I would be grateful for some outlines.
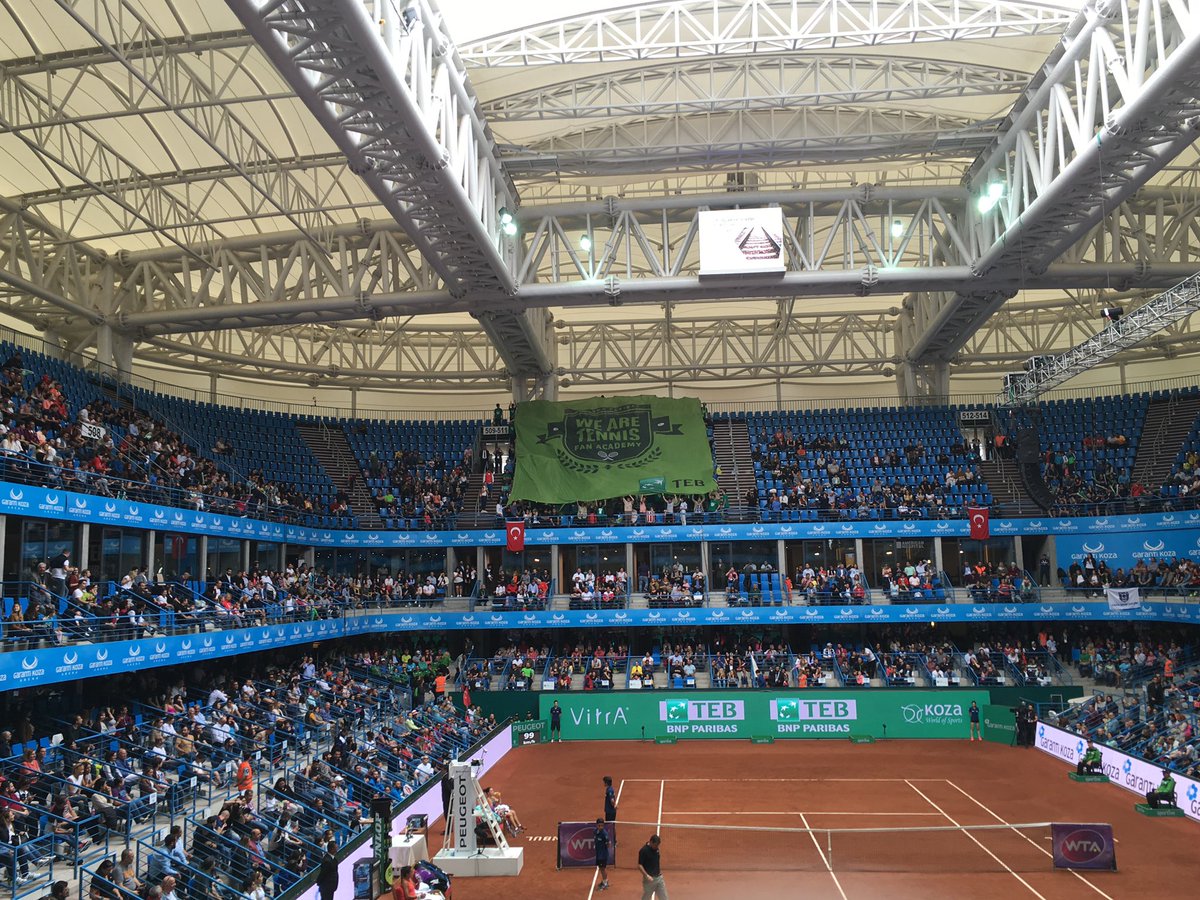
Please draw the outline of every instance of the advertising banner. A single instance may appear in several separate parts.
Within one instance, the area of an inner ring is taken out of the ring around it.
[[[595,846],[596,822],[559,822],[557,831],[558,843],[558,868],[594,867],[596,863]],[[608,835],[608,866],[616,866],[616,825],[612,822],[605,822],[604,827]]]
[[[355,548],[421,548],[504,546],[508,540],[503,521],[492,528],[451,531],[349,531],[320,529],[0,481],[0,514],[130,527],[140,529],[322,547]],[[790,521],[726,524],[706,521],[692,512],[686,519],[660,525],[579,527],[568,520],[559,527],[546,527],[532,521],[525,530],[525,545],[731,541],[820,539],[966,537],[969,532],[967,520],[880,521],[868,518],[831,521]],[[1056,564],[1065,569],[1089,553],[1113,567],[1140,559],[1200,558],[1200,511],[1133,516],[1015,519],[989,518],[991,536],[1056,535]],[[712,472],[702,422],[692,445],[705,460],[695,479],[680,472],[675,463],[676,445],[684,435],[655,435],[655,441],[671,441],[671,478],[654,474],[628,483],[628,493],[676,493],[689,496],[709,490]],[[620,473],[626,471],[610,461],[603,464]],[[706,477],[708,487],[690,483]],[[654,402],[695,404],[695,401],[658,401]],[[563,439],[554,437],[554,446],[562,447]]]
[[[557,695],[562,709],[562,733],[565,740],[681,738],[685,739],[746,739],[762,735],[799,739],[848,738],[851,733],[894,738],[965,738],[969,736],[968,708],[973,699],[982,706],[990,700],[986,690],[963,690],[948,692],[888,690],[880,693],[823,691],[818,694],[807,692],[767,691],[683,693],[659,691],[648,693]],[[541,715],[547,717],[555,696],[539,697]]]
[[[395,632],[602,627],[661,627],[666,626],[903,623],[936,622],[1093,621],[1133,620],[1189,623],[1200,620],[1200,604],[1144,602],[1134,610],[1112,611],[1106,603],[1085,603],[880,606],[787,606],[732,609],[724,607],[665,609],[441,612],[390,611],[347,615],[342,618],[297,622],[251,628],[82,645],[73,644],[0,654],[0,691],[189,662],[347,636]]]
[[[622,398],[592,398],[569,402],[533,401],[521,403],[516,407],[517,460],[512,493],[514,499],[557,504],[571,504],[582,498],[601,499],[643,494],[703,495],[714,489],[713,463],[701,406],[695,398],[671,399],[649,396]]]
[[[1109,777],[1111,782],[1144,799],[1146,793],[1159,785],[1162,778],[1162,768],[1142,759],[1131,756],[1109,747],[1096,744],[1102,755],[1102,772]],[[1082,737],[1047,723],[1038,721],[1035,743],[1038,749],[1062,760],[1072,766],[1076,765],[1086,746]],[[1191,819],[1200,822],[1200,781],[1175,773],[1176,793],[1180,809]]]
[[[1051,833],[1054,867],[1059,868],[1116,870],[1115,847],[1111,824],[1096,823],[1092,824],[1051,823]]]
[[[993,704],[981,706],[981,727],[982,735],[985,740],[1011,745],[1015,744],[1016,727],[1015,720],[1015,713],[1011,707]]]

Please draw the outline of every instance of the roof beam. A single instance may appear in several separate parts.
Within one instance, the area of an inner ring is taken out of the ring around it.
[[[971,168],[966,182],[977,197],[987,192],[991,183],[1004,186],[992,209],[968,208],[971,252],[949,262],[969,262],[975,276],[939,301],[927,327],[916,336],[907,357],[914,363],[948,359],[1012,294],[999,286],[1034,278],[1187,147],[1200,133],[1200,0],[1106,3],[1082,10],[1008,118],[1007,126]]]
[[[1102,364],[1116,355],[1144,341],[1152,335],[1188,318],[1200,309],[1200,275],[1194,275],[1142,305],[1132,312],[1066,351],[1050,358],[1038,359],[1032,369],[1008,377],[1005,392],[997,397],[997,402],[1006,405],[1018,405],[1031,402],[1046,392],[1071,379]]]
[[[500,209],[516,210],[517,196],[457,52],[437,9],[429,0],[416,0],[402,8],[389,2],[374,7],[379,20],[372,19],[360,0],[283,0],[269,5],[258,0],[227,0],[230,6],[391,215],[395,218],[454,296],[472,294],[511,297],[517,290],[499,220]],[[550,369],[550,355],[506,308],[509,343],[496,345],[515,373],[538,374]]]
[[[937,99],[1002,95],[1019,92],[1029,81],[1027,73],[980,64],[947,62],[908,56],[848,56],[842,53],[786,54],[694,60],[669,60],[609,73],[588,75],[503,96],[483,103],[483,113],[490,122],[548,121],[629,116],[644,118],[803,107],[921,103]]]
[[[599,176],[619,173],[749,166],[789,166],[849,160],[889,159],[902,156],[943,155],[970,157],[994,140],[995,123],[905,110],[854,106],[736,111],[621,122],[560,134],[528,146],[508,150],[505,157],[514,176],[549,171],[572,175]]]
[[[527,66],[787,52],[855,48],[950,40],[985,40],[1057,33],[1072,19],[1072,11],[1052,5],[1018,0],[957,0],[952,4],[934,4],[916,0],[767,0],[668,0],[636,4],[555,20],[481,39],[461,48],[462,57],[474,66]]]

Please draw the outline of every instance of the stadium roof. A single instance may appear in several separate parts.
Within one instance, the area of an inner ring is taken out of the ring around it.
[[[454,0],[439,11],[425,0],[232,0],[4,0],[0,5],[0,214],[4,223],[0,281],[21,330],[39,329],[68,349],[103,361],[313,385],[460,391],[585,389],[683,384],[719,387],[830,377],[867,383],[896,379],[903,396],[946,392],[949,377],[994,376],[1095,334],[1103,305],[1135,305],[1193,272],[1197,200],[1192,103],[1200,0],[1162,5],[984,0],[665,0],[610,9],[570,0],[549,7]],[[787,274],[775,280],[697,277],[696,211],[737,205],[782,205],[789,230]],[[428,73],[399,55],[363,98],[347,96],[376,74],[369,34],[360,59],[338,55],[333,35],[344,21],[372,24],[380,44],[431,35]],[[1189,320],[1116,359],[1154,364],[1200,351]],[[998,179],[1007,185],[994,213],[976,212],[979,195]],[[1150,144],[1130,138],[1129,122],[1165,122]],[[510,240],[496,224],[502,207],[515,213],[520,233]],[[445,177],[467,154],[461,191]],[[325,68],[293,51],[304,40]]]

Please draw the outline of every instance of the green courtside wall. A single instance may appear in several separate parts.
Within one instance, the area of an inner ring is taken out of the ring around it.
[[[623,398],[598,397],[568,402],[528,401],[517,405],[514,420],[517,442],[512,499],[558,504],[574,503],[581,498],[595,500],[642,494],[695,495],[714,491],[713,463],[701,406],[696,398],[670,399],[643,395]]]
[[[497,722],[511,718],[523,722],[530,712],[536,717],[548,720],[548,711],[555,698],[565,710],[568,700],[594,700],[599,697],[604,704],[611,698],[631,696],[659,700],[668,695],[677,698],[701,698],[715,693],[740,699],[768,694],[772,696],[799,698],[821,698],[834,692],[823,689],[804,691],[763,691],[713,692],[705,690],[686,692],[643,692],[623,691],[606,693],[514,691],[474,691],[471,696],[472,704],[481,707],[485,714],[495,714]],[[1082,696],[1085,690],[1079,686],[990,688],[982,693],[991,700],[978,700],[986,718],[988,714],[987,706],[992,705],[998,710],[996,722],[1011,725],[1014,718],[1009,710],[1024,700],[1037,703],[1050,703]],[[931,702],[954,702],[969,708],[970,697],[964,702],[958,699],[966,689],[956,689],[932,691],[899,691],[889,689],[869,695],[885,698],[894,694],[919,695]],[[888,720],[888,737],[908,736],[899,734]],[[864,696],[865,692],[840,692],[857,700]],[[572,720],[564,714],[564,738]],[[582,739],[582,728],[574,734],[574,739]],[[967,736],[966,724],[961,735],[952,734],[948,737]],[[1007,743],[1012,738],[1009,734],[1001,739]],[[971,697],[978,697],[979,691],[970,691]],[[647,727],[647,738],[655,733]],[[998,732],[992,738],[1001,740]],[[814,737],[823,733],[809,733]],[[640,738],[640,726],[636,737]]]
[[[538,696],[540,717],[547,718],[551,704],[557,699],[562,707],[562,736],[564,740],[635,739],[671,736],[682,739],[746,739],[767,734],[778,739],[846,739],[851,734],[887,738],[962,739],[969,735],[968,707],[973,700],[983,707],[991,702],[987,690],[962,689],[950,691],[796,691],[778,690],[681,692],[666,690],[602,693],[543,693]]]
[[[1016,724],[1016,717],[1012,707],[993,704],[989,704],[981,707],[981,735],[986,740],[1006,744],[1015,744]]]

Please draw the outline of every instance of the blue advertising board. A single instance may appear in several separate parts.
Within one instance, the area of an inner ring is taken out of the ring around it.
[[[1166,621],[1190,624],[1200,622],[1200,603],[1146,601],[1131,611],[1113,611],[1106,603],[1089,601],[1076,603],[903,605],[727,608],[532,611],[518,612],[414,610],[358,613],[341,618],[99,644],[73,645],[0,653],[0,691],[182,663],[200,662],[228,655],[255,652],[361,634],[488,629],[515,629],[756,625],[843,625],[847,624],[1060,621]]]
[[[321,547],[370,548],[424,548],[504,546],[505,529],[439,531],[351,531],[319,529],[11,483],[0,482],[0,514],[26,516]],[[808,521],[736,524],[681,524],[645,526],[526,528],[525,542],[532,546],[631,543],[818,539],[968,537],[967,520],[860,520],[825,522]],[[1027,535],[1102,536],[1101,541],[1124,535],[1128,549],[1143,540],[1175,547],[1181,540],[1200,550],[1200,511],[1129,516],[1063,518],[991,519],[992,537]],[[1072,554],[1083,546],[1070,544]]]

